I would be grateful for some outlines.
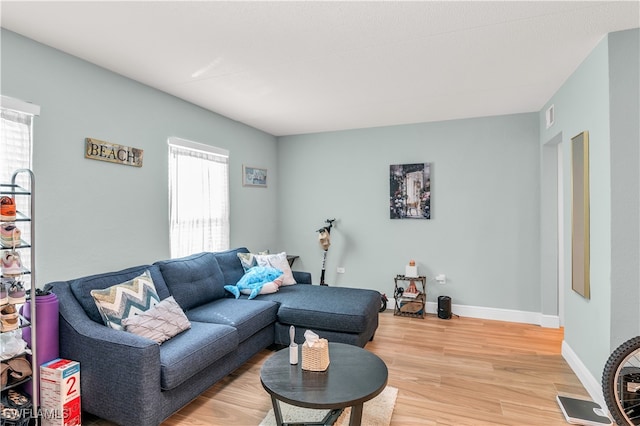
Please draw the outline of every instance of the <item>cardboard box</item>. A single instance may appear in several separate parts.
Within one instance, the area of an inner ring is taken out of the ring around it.
[[[40,366],[40,380],[41,426],[81,426],[80,364],[78,362],[64,359],[55,359]]]

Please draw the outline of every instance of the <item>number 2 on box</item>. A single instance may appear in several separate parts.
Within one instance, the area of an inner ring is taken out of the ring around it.
[[[75,376],[71,376],[67,381],[68,389],[67,396],[70,396],[76,393],[77,392],[75,387],[76,385],[77,380]]]

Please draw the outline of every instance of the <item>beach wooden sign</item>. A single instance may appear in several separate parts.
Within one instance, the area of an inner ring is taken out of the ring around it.
[[[85,158],[103,161],[138,167],[142,167],[143,161],[143,150],[141,149],[115,144],[91,138],[85,138]]]

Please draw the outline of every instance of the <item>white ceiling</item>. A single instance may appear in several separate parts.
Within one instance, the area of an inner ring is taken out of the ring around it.
[[[337,1],[330,2],[102,1],[43,2],[3,0],[0,6],[1,26],[225,116],[278,136],[295,134],[539,111],[606,33],[640,27],[639,1],[628,1],[432,2],[371,2]]]

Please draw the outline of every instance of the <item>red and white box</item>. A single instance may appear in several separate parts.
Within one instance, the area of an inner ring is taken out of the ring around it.
[[[40,380],[41,426],[81,426],[80,370],[80,365],[77,361],[73,361],[64,359],[55,359],[40,366]]]

